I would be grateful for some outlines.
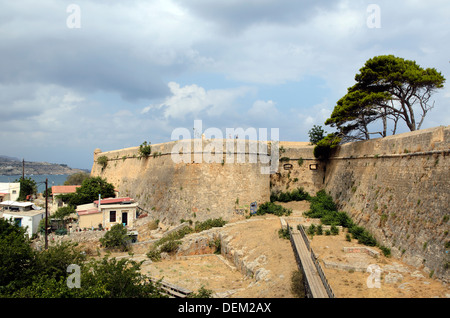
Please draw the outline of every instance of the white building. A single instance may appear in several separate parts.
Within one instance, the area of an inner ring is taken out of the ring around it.
[[[97,200],[92,203],[77,206],[76,212],[78,216],[78,228],[97,228],[100,224],[103,228],[108,229],[117,224],[122,224],[127,227],[130,228],[134,227],[136,219],[138,218],[137,213],[138,203],[128,197],[122,198],[106,198],[101,200]]]
[[[0,183],[0,202],[9,200],[14,201],[18,200],[20,189],[20,185],[19,181],[14,183]]]
[[[37,206],[30,202],[3,201],[5,202],[0,202],[0,206],[2,209],[3,218],[14,222],[20,226],[25,228],[30,238],[38,229],[39,223],[45,216],[45,210]]]

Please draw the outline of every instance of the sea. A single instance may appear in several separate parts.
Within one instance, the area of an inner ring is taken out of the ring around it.
[[[45,180],[48,179],[48,188],[52,188],[50,187],[58,185],[63,185],[69,175],[55,175],[46,174],[42,175],[25,175],[26,178],[30,178],[36,182],[37,186],[37,192],[42,194],[45,190]],[[22,175],[0,175],[0,182],[14,182],[22,177]]]

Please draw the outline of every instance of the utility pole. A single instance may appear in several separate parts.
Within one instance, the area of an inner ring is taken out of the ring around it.
[[[25,166],[24,162],[24,158],[23,157],[22,164],[22,178],[24,181],[24,164]]]
[[[47,231],[48,223],[48,178],[46,178],[45,185],[45,248],[47,251],[48,247],[48,235]]]

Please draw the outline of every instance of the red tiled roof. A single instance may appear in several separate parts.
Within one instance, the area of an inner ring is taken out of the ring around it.
[[[99,209],[87,209],[89,210],[85,210],[79,211],[76,213],[79,215],[86,215],[91,214],[100,213],[102,212],[97,210]]]
[[[52,186],[52,194],[59,194],[74,193],[76,192],[76,188],[81,187],[80,185],[64,185],[62,186]]]
[[[101,199],[100,203],[101,205],[106,204],[110,204],[126,202],[131,202],[134,200],[129,197],[125,197],[123,198],[109,198]],[[97,200],[93,202],[96,204],[98,204],[98,200]]]

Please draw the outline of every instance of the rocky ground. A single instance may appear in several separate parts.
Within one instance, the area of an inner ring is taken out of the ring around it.
[[[143,272],[156,278],[161,278],[173,284],[195,291],[202,286],[213,291],[216,297],[287,298],[294,297],[291,288],[291,276],[297,267],[290,241],[279,237],[278,231],[281,227],[280,218],[273,216],[263,216],[229,224],[222,228],[217,228],[200,233],[187,236],[182,247],[177,255],[167,257],[159,262],[151,262],[144,254],[149,250],[152,240],[160,237],[169,228],[162,225],[149,227],[142,222],[142,227],[147,226],[145,237],[146,242],[137,245],[132,255],[125,253],[113,253],[110,257],[131,257],[136,260],[143,261],[142,268]],[[357,253],[344,252],[343,247],[362,247],[354,240],[348,242],[345,238],[345,232],[341,232],[336,236],[316,235],[309,241],[337,298],[450,298],[450,288],[432,277],[420,268],[414,268],[403,263],[398,259],[384,257],[379,249],[373,246],[369,248],[379,254],[375,257],[363,252]],[[287,220],[292,227],[298,224],[308,224],[319,221],[302,218],[302,212],[308,208],[308,202],[291,202],[282,205],[290,207],[294,212]],[[85,239],[86,233],[79,238],[92,255],[101,250],[95,240]],[[222,240],[222,255],[213,254],[214,250],[208,247],[208,241],[218,237]],[[367,268],[379,269],[379,281],[375,280],[377,271],[368,272]],[[333,264],[335,268],[327,266]]]

